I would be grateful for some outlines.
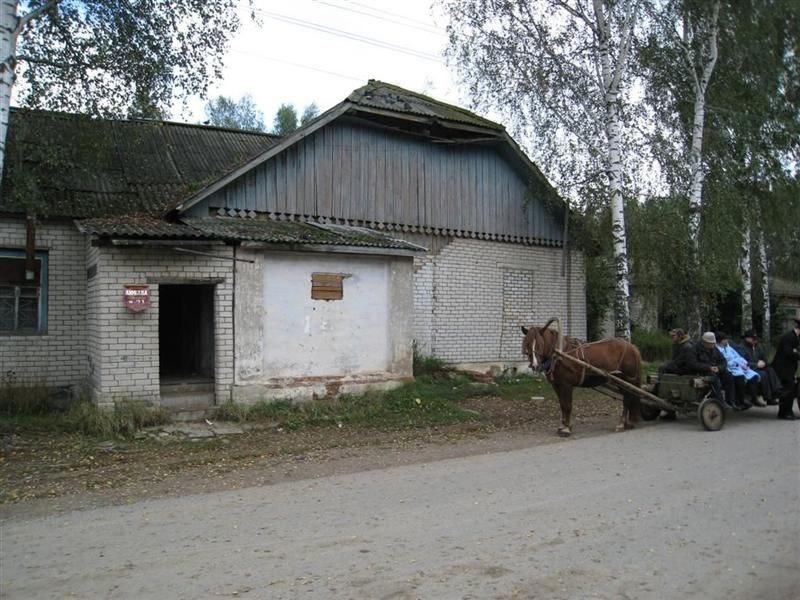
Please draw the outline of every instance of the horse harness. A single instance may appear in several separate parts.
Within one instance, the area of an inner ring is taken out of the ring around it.
[[[547,380],[553,382],[554,372],[558,361],[563,359],[557,353],[550,359],[546,374]],[[577,356],[583,363],[589,363],[586,359],[585,348],[605,340],[598,340],[598,341],[587,343],[583,343],[574,349]],[[628,349],[627,345],[625,345],[618,363],[615,369],[609,372],[610,374],[621,373],[621,367],[625,359]],[[577,387],[581,387],[586,379],[587,373],[587,369],[584,365],[580,365],[580,378]],[[564,352],[563,343],[562,344],[561,352]]]

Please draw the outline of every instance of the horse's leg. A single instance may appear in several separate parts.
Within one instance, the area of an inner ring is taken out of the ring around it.
[[[625,395],[624,398],[624,429],[635,429],[634,405],[637,399],[634,395]]]
[[[558,434],[563,437],[568,437],[571,435],[572,421],[572,397],[573,389],[571,385],[561,383],[557,390],[562,416],[561,426],[558,430]]]
[[[629,396],[623,393],[622,402],[622,409],[619,422],[616,427],[616,431],[619,432],[623,431],[629,428]]]

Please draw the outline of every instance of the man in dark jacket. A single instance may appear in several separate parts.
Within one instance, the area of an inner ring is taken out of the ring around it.
[[[772,365],[779,379],[783,389],[781,394],[778,415],[778,419],[793,420],[797,418],[793,412],[793,405],[796,395],[796,384],[795,375],[798,365],[798,349],[800,345],[800,319],[795,319],[795,327],[780,338]]]
[[[660,368],[660,373],[681,374],[685,366],[681,363],[685,358],[685,354],[692,345],[691,338],[681,329],[674,329],[669,332],[672,343],[672,355],[670,361]]]
[[[728,408],[732,408],[735,397],[735,381],[727,369],[727,362],[716,346],[716,337],[713,332],[705,332],[699,342],[684,346],[675,361],[680,375],[702,375],[710,378],[710,383],[714,396]]]
[[[756,399],[755,404],[760,406],[765,405],[758,401],[763,399],[765,404],[777,405],[781,390],[780,381],[775,371],[768,363],[766,353],[758,342],[758,337],[755,331],[751,329],[744,332],[742,336],[742,343],[734,348],[747,360],[749,368],[759,373],[759,395]]]

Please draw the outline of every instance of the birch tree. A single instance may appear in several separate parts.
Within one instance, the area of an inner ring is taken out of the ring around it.
[[[611,210],[615,281],[614,304],[615,335],[630,338],[629,286],[624,204],[627,164],[641,156],[631,144],[629,89],[629,58],[640,10],[640,0],[591,0],[443,0],[442,4],[449,19],[449,60],[454,63],[478,107],[497,109],[528,142],[527,147],[563,195],[570,196],[585,207],[609,206]]]
[[[221,75],[222,63],[229,41],[239,25],[237,0],[146,0],[135,2],[109,0],[1,0],[0,8],[0,174],[4,164],[10,102],[18,79],[17,101],[24,106],[122,117],[142,102],[168,113],[174,103],[191,94],[204,95],[211,80]]]
[[[692,96],[691,130],[688,150],[689,176],[688,198],[689,202],[689,234],[693,251],[691,262],[690,278],[694,283],[699,280],[699,257],[703,190],[706,171],[703,155],[707,105],[706,100],[709,86],[719,55],[719,20],[721,0],[699,5],[688,0],[668,0],[664,2],[655,2],[651,21],[658,27],[663,38],[660,49],[674,48],[682,66],[682,70],[689,82]],[[695,289],[692,293],[693,299],[689,327],[696,335],[702,328],[702,306],[699,290]],[[674,69],[674,64],[666,67]]]
[[[769,280],[767,256],[766,246],[762,227],[759,227],[758,244],[758,265],[761,281],[761,298],[763,314],[762,319],[762,333],[761,337],[765,344],[769,345],[771,334],[771,312],[769,286]]]
[[[753,310],[752,295],[753,291],[752,280],[751,255],[751,232],[749,216],[746,216],[742,234],[740,264],[740,268],[742,283],[741,310],[742,315],[741,322],[742,330],[747,330],[752,328],[753,324]]]

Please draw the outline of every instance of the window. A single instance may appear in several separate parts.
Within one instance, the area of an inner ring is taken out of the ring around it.
[[[312,273],[312,279],[311,298],[319,300],[341,300],[343,297],[343,279],[347,275],[330,273]]]
[[[0,249],[0,332],[31,333],[42,333],[46,331],[47,319],[47,252],[37,251],[35,255],[35,267],[33,279],[26,279],[25,262],[25,252],[21,250],[8,250]]]

